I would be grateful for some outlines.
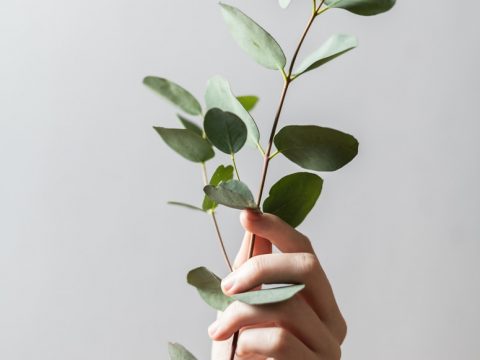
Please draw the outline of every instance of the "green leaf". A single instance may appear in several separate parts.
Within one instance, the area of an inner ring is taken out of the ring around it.
[[[208,185],[203,188],[206,195],[217,203],[225,206],[237,209],[258,209],[253,196],[246,184],[238,180],[229,180],[221,183],[217,186]]]
[[[285,9],[290,5],[291,1],[292,0],[279,0],[279,1],[280,8],[281,6],[284,10]]]
[[[204,267],[199,267],[189,272],[187,276],[187,282],[191,285],[195,287],[202,298],[208,305],[217,310],[224,311],[233,301],[237,300],[244,303],[252,305],[263,305],[282,302],[288,300],[303,289],[305,285],[290,285],[248,292],[234,295],[231,297],[224,295],[221,288],[221,279],[211,271]]]
[[[166,79],[152,76],[148,76],[144,78],[143,83],[148,87],[187,113],[193,115],[201,115],[202,111],[201,106],[192,94],[179,85]]]
[[[280,130],[275,137],[274,141],[277,148],[283,155],[298,165],[306,169],[321,171],[334,171],[340,169],[352,160],[358,154],[358,142],[353,136],[333,129],[310,125],[304,126],[287,126]]]
[[[197,360],[186,348],[181,345],[177,343],[170,343],[169,342],[168,347],[170,358],[170,360]]]
[[[277,70],[283,70],[286,64],[286,59],[283,50],[272,36],[249,17],[237,8],[226,4],[220,3],[224,19],[233,37],[239,46],[259,64],[267,68]]]
[[[187,276],[187,282],[196,288],[201,297],[208,305],[217,310],[221,311],[225,310],[230,303],[234,301],[233,299],[223,294],[221,287],[221,279],[216,275],[203,266],[190,271]]]
[[[181,202],[171,201],[169,201],[168,204],[171,205],[178,206],[186,208],[193,210],[202,211],[200,212],[204,212],[206,211],[196,206]]]
[[[216,186],[222,182],[225,182],[229,180],[233,179],[234,169],[232,165],[226,166],[220,165],[213,174],[209,184],[215,186]],[[214,210],[217,206],[217,203],[211,199],[206,195],[205,195],[202,207],[204,211]]]
[[[259,146],[259,140],[260,136],[258,128],[252,117],[233,94],[231,90],[230,85],[227,80],[226,80],[220,76],[215,76],[208,81],[205,99],[207,109],[218,108],[224,111],[230,112],[238,116],[245,124],[248,130],[248,136],[247,141],[251,146],[255,147]]]
[[[355,48],[358,44],[357,39],[353,36],[342,34],[336,34],[329,38],[320,48],[305,59],[296,70],[295,75],[296,77],[306,72],[314,69]]]
[[[306,285],[301,284],[297,285],[290,285],[273,288],[265,289],[243,293],[237,294],[232,296],[232,298],[241,302],[251,305],[261,305],[278,303],[289,300],[298,293],[305,288]]]
[[[246,142],[247,136],[247,128],[241,119],[233,113],[223,111],[216,108],[214,108],[209,110],[205,116],[204,127],[206,135],[213,145],[226,154],[234,154],[240,150]]]
[[[195,133],[200,136],[203,136],[203,129],[199,126],[193,122],[187,119],[179,114],[177,114],[177,116],[180,121],[185,128]]]
[[[366,16],[376,15],[390,10],[395,4],[397,0],[326,0],[325,3],[328,6],[334,8],[341,8],[349,11],[356,14]]]
[[[323,180],[317,175],[305,172],[299,172],[284,177],[270,188],[269,197],[263,202],[263,211],[267,213],[273,214],[279,217],[294,228],[300,225],[307,216],[314,206],[321,193],[323,184]]]
[[[197,162],[204,162],[214,157],[214,152],[209,142],[191,130],[183,129],[172,129],[160,127],[153,127],[167,144],[170,147],[179,154],[190,161]]]
[[[238,96],[237,99],[245,109],[245,110],[249,112],[253,110],[258,102],[259,100],[258,96],[248,95],[246,96]]]

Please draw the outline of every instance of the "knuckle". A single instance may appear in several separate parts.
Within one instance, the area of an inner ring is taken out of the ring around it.
[[[299,269],[301,274],[305,276],[308,276],[318,271],[318,270],[320,266],[319,262],[317,258],[314,254],[308,253],[300,253],[297,257],[297,266]]]
[[[269,344],[272,352],[277,354],[282,352],[288,349],[289,343],[289,335],[288,331],[283,328],[272,328],[269,339]]]

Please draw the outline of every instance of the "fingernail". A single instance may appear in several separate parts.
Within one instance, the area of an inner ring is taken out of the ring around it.
[[[226,278],[222,280],[221,285],[224,292],[227,292],[232,289],[235,282],[235,275],[232,271]]]
[[[218,320],[217,320],[209,326],[208,331],[209,335],[212,337],[214,336],[217,331],[219,324]]]

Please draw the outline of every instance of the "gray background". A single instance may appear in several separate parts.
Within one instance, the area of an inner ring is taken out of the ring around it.
[[[203,215],[165,206],[167,199],[201,202],[200,169],[168,150],[150,126],[155,125],[176,126],[175,110],[142,86],[142,77],[151,74],[172,78],[201,98],[208,78],[218,73],[228,78],[237,94],[256,93],[262,97],[255,116],[266,138],[280,91],[281,77],[251,61],[232,41],[223,24],[216,1],[114,0],[79,1],[49,0],[1,0],[0,5],[0,168],[0,358],[7,360],[88,360],[167,359],[165,341],[181,341],[202,359],[208,359],[209,343],[206,328],[214,315],[183,280],[188,269],[205,264],[222,275],[226,274],[210,222]],[[344,349],[344,359],[392,360],[399,359],[480,359],[478,347],[480,288],[478,259],[480,250],[480,146],[478,142],[480,103],[478,20],[479,5],[472,1],[462,2],[400,0],[394,11],[379,17],[363,18],[340,11],[327,13],[313,28],[301,56],[309,53],[335,31],[358,35],[360,48],[293,84],[281,123],[312,123],[335,127],[353,134],[361,141],[360,157],[340,172],[325,175],[325,188],[318,206],[300,229],[312,238],[350,326]],[[290,56],[310,10],[310,1],[295,1],[289,11],[282,11],[275,1],[233,1],[273,33]],[[242,237],[236,211],[225,210],[219,215],[230,252],[234,254]],[[239,161],[243,176],[253,189],[257,187],[260,159],[255,151],[245,150]],[[298,168],[278,157],[273,164],[269,182]]]

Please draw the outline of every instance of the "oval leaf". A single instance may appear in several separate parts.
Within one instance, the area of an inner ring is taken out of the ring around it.
[[[232,113],[223,111],[219,109],[216,108],[209,110],[205,116],[204,127],[206,135],[213,145],[226,154],[234,154],[240,150],[246,142],[247,136],[247,129],[245,125],[239,117]]]
[[[259,146],[259,140],[260,136],[258,128],[252,117],[233,94],[228,81],[220,76],[215,76],[208,81],[205,99],[207,109],[217,108],[237,115],[246,125],[248,132],[248,137],[247,141],[251,146],[255,147]]]
[[[325,3],[328,6],[334,8],[341,8],[349,11],[358,15],[368,16],[375,15],[388,11],[396,4],[396,0],[326,0]]]
[[[244,108],[245,110],[249,112],[253,110],[257,104],[259,100],[259,97],[251,95],[247,95],[249,96],[238,96],[237,99]]]
[[[195,133],[200,136],[203,136],[203,129],[199,126],[193,122],[178,114],[177,115],[177,116],[180,121],[184,127],[184,128],[194,132]]]
[[[290,299],[305,288],[306,285],[300,284],[298,285],[290,285],[273,288],[265,289],[243,293],[237,294],[232,296],[233,299],[237,300],[250,305],[259,305],[272,304],[281,302],[286,301]]]
[[[291,1],[292,0],[279,0],[279,1],[280,8],[281,6],[284,10],[285,9],[290,5]]]
[[[235,300],[223,294],[221,287],[221,279],[216,275],[203,266],[190,271],[187,276],[187,282],[196,288],[201,297],[208,305],[217,310],[224,311],[229,304]]]
[[[233,179],[234,169],[232,165],[226,166],[220,165],[213,174],[211,179],[209,183],[211,185],[216,186],[222,182],[225,182]],[[201,208],[205,211],[213,210],[217,207],[217,203],[211,199],[205,194],[204,200]]]
[[[356,37],[343,34],[336,34],[331,37],[316,51],[309,56],[303,61],[295,72],[295,76],[298,76],[306,72],[314,69],[357,47],[358,43]]]
[[[258,209],[253,196],[247,185],[238,180],[229,180],[229,181],[221,183],[217,186],[208,185],[204,187],[204,191],[208,197],[217,203],[225,206],[237,209]]]
[[[353,136],[333,129],[310,125],[305,126],[286,126],[276,135],[274,141],[277,148],[283,155],[298,165],[306,169],[321,171],[334,171],[340,169],[352,160],[358,154],[358,142]]]
[[[232,6],[220,3],[222,10],[222,14],[231,34],[239,46],[259,64],[267,68],[277,70],[281,70],[285,67],[286,59],[283,50],[272,36],[249,17],[238,9]]]
[[[170,360],[197,360],[186,348],[181,345],[177,343],[170,343],[169,342],[168,347],[170,358]]]
[[[202,208],[196,207],[196,206],[181,202],[171,201],[169,201],[168,204],[171,205],[178,206],[190,209],[191,210],[195,210],[203,212],[205,212]]]
[[[302,172],[286,176],[280,180],[270,189],[269,196],[263,203],[263,211],[267,213],[273,214],[279,217],[294,228],[300,225],[307,216],[314,206],[322,191],[323,181],[319,176],[310,173]]]
[[[211,145],[208,141],[192,131],[185,129],[171,129],[160,127],[153,127],[169,147],[188,160],[195,162],[204,162],[214,157],[214,152]]]
[[[193,115],[201,115],[202,111],[201,106],[192,94],[179,85],[166,79],[152,76],[148,76],[144,78],[143,83],[148,87],[187,113]]]

